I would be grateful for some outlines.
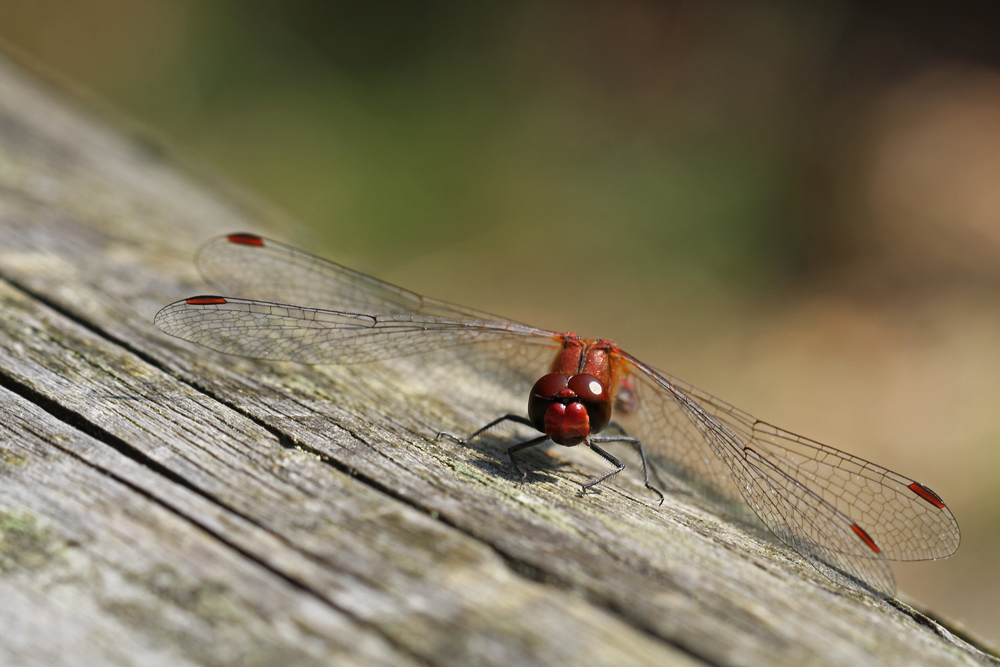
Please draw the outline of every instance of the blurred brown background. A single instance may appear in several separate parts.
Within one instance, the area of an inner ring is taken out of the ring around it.
[[[469,2],[285,0],[0,0],[0,35],[9,51],[31,56],[311,227],[312,235],[286,239],[413,289],[545,327],[613,339],[633,353],[763,418],[922,480],[946,499],[962,525],[963,547],[948,561],[895,566],[901,593],[998,643],[1000,639],[1000,94],[1000,4],[988,2],[792,2]]]

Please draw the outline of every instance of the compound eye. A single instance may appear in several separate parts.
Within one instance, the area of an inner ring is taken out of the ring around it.
[[[609,401],[606,389],[597,377],[585,374],[574,375],[568,382],[567,386],[574,392],[581,402]]]
[[[541,377],[534,385],[531,391],[531,395],[547,399],[553,398],[563,389],[567,387],[569,381],[566,376],[556,373],[551,373]]]
[[[612,407],[607,388],[603,385],[597,377],[586,374],[580,374],[572,377],[568,382],[568,388],[575,393],[578,399],[586,408],[590,418],[591,432],[596,433],[604,429],[610,423]]]
[[[529,395],[528,412],[529,419],[534,427],[545,433],[544,423],[546,410],[553,401],[558,393],[567,387],[568,380],[566,376],[556,373],[551,373],[541,377],[533,386]]]

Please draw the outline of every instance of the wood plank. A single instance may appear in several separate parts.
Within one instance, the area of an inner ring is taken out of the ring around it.
[[[339,612],[316,595],[233,550],[210,531],[194,525],[184,512],[192,506],[207,505],[202,514],[218,510],[198,495],[60,421],[23,397],[0,387],[0,573],[0,627],[4,628],[0,649],[0,664],[99,665],[289,664],[422,665],[367,626]],[[171,504],[149,497],[154,494],[168,500]]]
[[[123,469],[121,481],[177,523],[173,529],[209,542],[226,556],[204,555],[178,538],[177,557],[192,560],[191,579],[211,582],[218,562],[241,561],[229,574],[243,586],[268,578],[268,590],[311,599],[340,625],[320,638],[321,651],[355,651],[338,628],[358,624],[376,656],[400,655],[426,664],[641,664],[704,661],[716,664],[977,664],[988,657],[940,623],[898,602],[874,599],[839,588],[759,529],[720,516],[713,507],[677,492],[658,508],[634,477],[623,476],[597,494],[578,497],[579,483],[601,468],[599,463],[563,450],[530,456],[535,473],[524,486],[512,478],[497,438],[462,447],[434,437],[439,429],[465,433],[522,400],[487,377],[424,360],[360,367],[303,367],[222,357],[166,337],[150,324],[155,311],[170,300],[205,291],[190,265],[191,251],[211,235],[238,230],[261,231],[269,216],[247,200],[227,198],[193,182],[161,153],[127,139],[50,97],[39,85],[8,66],[0,66],[0,272],[0,371],[4,386],[89,436],[87,450],[106,460],[100,470]],[[31,498],[60,488],[57,475],[23,487],[17,506],[55,525],[50,506]],[[88,514],[80,510],[55,532],[71,535]],[[95,479],[73,478],[80,494],[94,494]],[[283,647],[276,632],[259,636],[268,647]],[[142,631],[130,637],[137,648],[153,641]],[[113,519],[118,502],[101,502]],[[171,583],[160,602],[170,610]],[[112,540],[101,552],[125,548]],[[156,547],[153,535],[136,546]],[[30,581],[21,590],[31,592],[42,584]],[[265,609],[254,623],[272,618]]]

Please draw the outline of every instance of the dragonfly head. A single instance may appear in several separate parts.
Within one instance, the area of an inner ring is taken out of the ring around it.
[[[609,423],[611,414],[611,402],[607,388],[594,375],[580,374],[568,378],[562,374],[550,373],[539,379],[532,388],[528,404],[529,419],[536,428],[544,433],[555,443],[566,446],[581,444],[591,433],[601,432]]]

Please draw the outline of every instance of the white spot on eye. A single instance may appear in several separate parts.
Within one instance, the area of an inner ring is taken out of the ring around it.
[[[595,380],[590,382],[589,388],[592,393],[596,395],[600,395],[602,393],[603,389],[599,382]]]

